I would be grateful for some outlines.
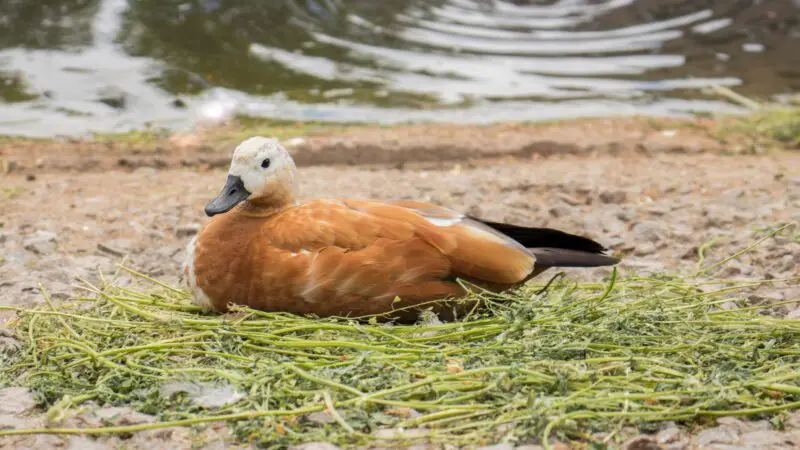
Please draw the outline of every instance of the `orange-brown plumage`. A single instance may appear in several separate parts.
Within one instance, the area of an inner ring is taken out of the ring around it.
[[[380,314],[434,300],[459,297],[466,294],[456,279],[463,279],[493,290],[503,290],[524,282],[549,266],[537,265],[537,250],[497,230],[498,225],[465,216],[455,211],[428,203],[412,201],[381,202],[366,200],[315,200],[297,204],[291,198],[295,164],[275,140],[251,138],[237,148],[228,181],[221,195],[205,209],[214,216],[191,243],[186,268],[188,283],[197,303],[217,311],[226,311],[229,304],[239,304],[266,311],[283,311],[304,314],[354,316]],[[617,261],[598,252],[602,247],[590,240],[550,230],[519,228],[511,231],[529,240],[541,230],[545,237],[552,235],[565,249],[551,249],[543,256],[558,264],[559,254],[586,256],[587,265],[607,265]]]

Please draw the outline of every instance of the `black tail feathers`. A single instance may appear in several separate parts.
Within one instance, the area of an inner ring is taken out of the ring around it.
[[[597,242],[588,238],[563,232],[558,230],[546,228],[535,228],[488,221],[472,218],[513,239],[529,249],[537,257],[537,265],[551,267],[589,267],[613,265],[619,263],[618,259],[604,254],[607,249]]]

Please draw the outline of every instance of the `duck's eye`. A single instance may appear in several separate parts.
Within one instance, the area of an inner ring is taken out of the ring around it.
[[[265,169],[269,167],[271,162],[269,158],[265,158],[261,163],[261,167]]]

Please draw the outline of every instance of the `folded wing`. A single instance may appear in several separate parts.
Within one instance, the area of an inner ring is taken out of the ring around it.
[[[293,280],[293,285],[298,286],[297,294],[307,301],[317,303],[327,299],[351,297],[353,305],[367,297],[382,301],[391,301],[398,295],[405,301],[422,301],[464,293],[454,279],[461,278],[503,285],[512,285],[525,279],[532,272],[535,259],[534,255],[517,242],[486,226],[454,211],[419,202],[401,202],[387,203],[357,200],[330,201],[320,200],[303,204],[285,211],[267,223],[263,232],[263,240],[273,249],[282,249],[299,262],[282,264],[273,269],[291,271],[285,275],[304,278]]]

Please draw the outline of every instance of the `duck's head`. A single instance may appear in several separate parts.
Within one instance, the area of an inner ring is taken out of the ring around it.
[[[294,162],[288,152],[281,146],[277,140],[263,137],[251,137],[240,143],[234,151],[226,182],[220,194],[205,207],[205,213],[210,216],[227,212],[243,201],[265,205],[289,201],[293,198],[293,187],[296,170]]]

